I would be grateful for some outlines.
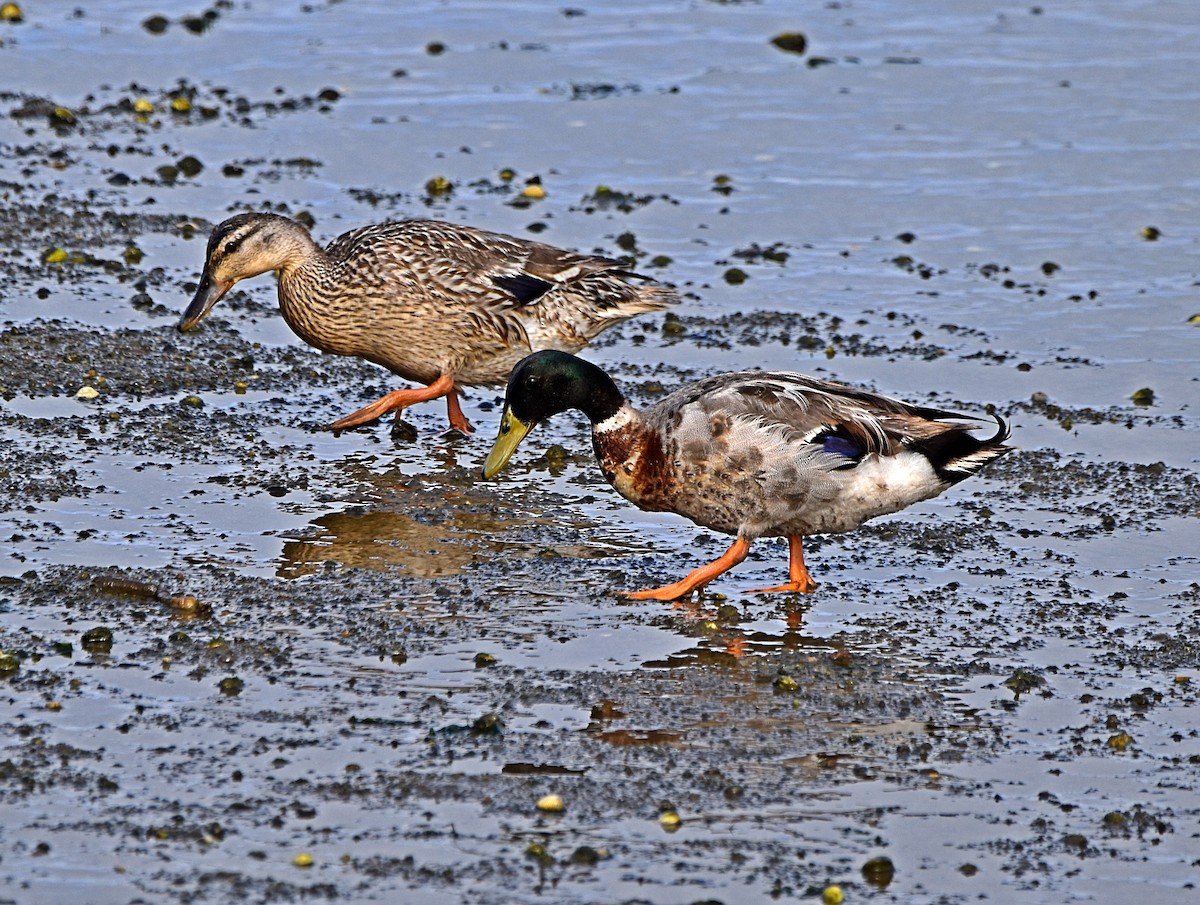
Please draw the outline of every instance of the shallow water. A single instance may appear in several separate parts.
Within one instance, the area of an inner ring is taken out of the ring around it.
[[[529,3],[218,5],[207,31],[192,35],[174,13],[161,36],[141,25],[160,8],[122,2],[26,10],[24,23],[0,25],[0,230],[7,253],[0,293],[0,646],[20,661],[0,696],[1,901],[777,902],[815,900],[833,882],[854,902],[1190,901],[1197,885],[1200,536],[1197,340],[1200,22],[1189,2],[994,5],[953,3],[614,2],[565,8]],[[578,417],[561,416],[529,440],[497,482],[474,480],[496,425],[496,391],[472,390],[463,404],[479,433],[447,438],[440,404],[412,409],[413,441],[379,424],[335,437],[316,429],[398,383],[372,366],[322,357],[300,345],[276,314],[269,278],[247,282],[193,335],[173,331],[199,270],[208,227],[238,209],[310,212],[322,239],[382,217],[436,216],[615,255],[632,232],[639,267],[685,290],[676,333],[657,315],[611,330],[588,352],[644,401],[689,378],[748,365],[797,369],[972,413],[990,403],[1011,419],[1018,452],[941,498],[808,548],[819,590],[801,601],[745,595],[783,571],[784,547],[765,541],[695,609],[623,601],[613,590],[664,582],[723,550],[726,541],[673,516],[635,511],[602,484]],[[803,56],[774,49],[770,37],[798,29],[809,37]],[[70,126],[29,110],[37,97],[75,111]],[[628,210],[596,205],[599,185],[628,194]],[[548,194],[525,208],[512,202],[533,176]],[[112,649],[83,647],[83,631],[111,627]],[[160,171],[191,154],[204,166],[194,177]],[[168,603],[188,593],[212,610],[197,617]],[[562,816],[535,810],[548,791],[566,799]],[[668,833],[657,818],[669,801],[684,823]],[[455,183],[449,198],[426,195],[433,176]],[[156,106],[142,119],[120,104],[140,97]],[[187,116],[165,106],[181,90],[194,104]],[[863,867],[885,855],[895,877]]]

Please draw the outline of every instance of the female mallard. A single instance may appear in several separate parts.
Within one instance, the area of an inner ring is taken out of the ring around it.
[[[278,270],[278,299],[284,319],[301,340],[323,351],[367,359],[425,388],[397,390],[328,426],[331,431],[354,427],[416,403],[446,396],[450,426],[466,433],[473,429],[460,408],[456,393],[459,385],[501,385],[514,364],[533,349],[579,350],[605,328],[637,314],[662,308],[678,300],[675,291],[625,269],[617,260],[565,251],[548,245],[439,221],[411,220],[370,225],[342,234],[322,251],[303,224],[269,213],[244,213],[223,221],[211,233],[199,288],[177,326],[183,332],[197,324],[238,280]]]
[[[761,591],[811,592],[816,586],[803,561],[802,539],[805,535],[848,531],[869,520],[935,496],[1008,451],[1009,430],[1001,417],[996,435],[983,441],[972,436],[968,425],[944,422],[968,416],[912,405],[855,388],[789,372],[752,371],[722,374],[683,387],[642,412],[636,412],[604,370],[563,352],[545,351],[526,356],[510,374],[498,437],[482,471],[485,478],[497,474],[532,427],[561,411],[579,408],[592,423],[594,449],[606,479],[623,496],[643,510],[676,512],[704,526],[736,537],[726,554],[670,585],[626,594],[635,599],[673,600],[691,594],[745,559],[752,541],[765,535],[789,538],[790,581]]]

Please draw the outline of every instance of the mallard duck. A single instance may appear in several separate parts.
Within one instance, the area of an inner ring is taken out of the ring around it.
[[[909,404],[859,389],[790,372],[754,371],[721,374],[685,386],[643,411],[636,411],[608,375],[600,368],[570,354],[544,350],[519,361],[509,378],[498,436],[482,470],[486,479],[498,474],[531,429],[562,410],[580,409],[591,421],[594,450],[605,478],[622,496],[643,510],[676,512],[700,525],[736,537],[723,556],[666,586],[624,594],[635,599],[673,600],[690,595],[744,560],[753,541],[761,537],[787,537],[789,544],[789,581],[750,592],[810,592],[817,586],[804,563],[802,539],[807,535],[850,531],[868,520],[935,496],[1007,452],[1008,426],[998,415],[996,435],[982,440],[971,435],[972,426],[945,420],[977,420],[967,416]]]
[[[225,293],[240,280],[274,270],[278,272],[278,300],[285,321],[303,341],[326,352],[361,357],[425,387],[393,391],[377,401],[332,423],[327,429],[343,431],[420,402],[446,397],[450,426],[468,434],[472,429],[457,400],[459,385],[502,385],[514,364],[533,349],[579,350],[607,326],[678,301],[673,289],[632,272],[613,259],[570,252],[541,243],[438,221],[414,220],[379,223],[343,233],[323,251],[300,222],[270,213],[244,213],[221,222],[210,235],[200,286],[177,326],[183,332],[198,324]]]

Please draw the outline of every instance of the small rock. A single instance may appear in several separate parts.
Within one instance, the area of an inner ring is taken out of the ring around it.
[[[227,677],[220,680],[218,684],[218,688],[221,693],[230,696],[236,696],[244,689],[245,685],[244,681],[237,677]]]
[[[773,687],[777,692],[788,693],[793,693],[799,689],[799,684],[793,677],[786,675],[780,675],[773,681]]]
[[[866,861],[862,868],[863,877],[871,885],[881,890],[886,889],[894,879],[895,873],[895,866],[891,859],[885,856],[879,856]]]
[[[499,735],[503,729],[503,722],[500,716],[494,712],[482,715],[473,722],[470,730],[472,735]]]
[[[1107,741],[1107,745],[1115,751],[1122,752],[1126,750],[1134,741],[1133,737],[1124,731],[1110,737]]]
[[[93,652],[106,652],[112,649],[113,641],[113,635],[111,630],[104,626],[97,626],[83,633],[81,640],[81,644],[85,650]]]
[[[451,181],[441,176],[437,176],[428,180],[425,185],[425,190],[428,195],[432,197],[440,197],[448,195],[452,193],[454,187]]]
[[[0,652],[0,679],[8,678],[15,674],[20,668],[20,661],[16,655],[6,652]]]
[[[582,845],[575,850],[570,857],[571,863],[583,866],[593,866],[605,857],[604,851],[596,849],[590,846]]]
[[[802,54],[807,50],[807,38],[803,33],[797,32],[786,32],[777,35],[772,38],[770,43],[777,48],[783,51],[791,53]]]
[[[549,794],[542,797],[537,801],[536,806],[539,811],[551,813],[562,813],[565,809],[565,805],[563,800],[558,794]]]

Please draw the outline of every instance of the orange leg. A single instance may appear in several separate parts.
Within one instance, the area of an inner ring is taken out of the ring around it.
[[[461,408],[457,392],[452,389],[447,395],[447,411],[451,428],[455,429],[464,434],[469,434],[474,431],[474,427],[464,414]]]
[[[695,570],[678,582],[657,588],[632,592],[621,592],[622,596],[637,600],[650,600],[671,601],[690,595],[730,569],[739,564],[746,558],[750,547],[749,541],[739,536],[722,556],[712,563]]]
[[[330,424],[326,429],[334,431],[340,431],[373,421],[393,411],[398,412],[412,405],[445,396],[447,401],[449,419],[452,427],[468,434],[473,429],[463,414],[458,402],[453,375],[443,374],[427,387],[392,391],[380,399]]]
[[[755,589],[745,593],[772,593],[777,592],[810,593],[818,586],[808,571],[804,561],[801,535],[793,535],[788,537],[789,545],[789,582],[775,587]]]

